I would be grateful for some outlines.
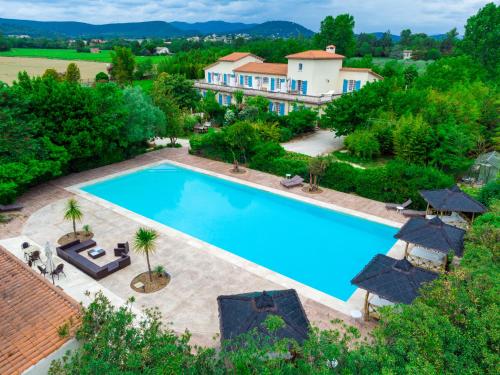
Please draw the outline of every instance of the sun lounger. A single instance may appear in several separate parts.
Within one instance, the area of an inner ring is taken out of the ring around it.
[[[411,201],[413,200],[409,199],[407,201],[401,204],[395,203],[388,203],[385,205],[386,209],[391,210],[403,210],[407,207],[413,202]]]
[[[406,209],[402,211],[402,214],[406,217],[425,217],[426,215],[426,211],[410,210],[412,209]]]
[[[23,209],[23,205],[16,203],[8,205],[0,205],[0,212],[16,211],[21,210]]]
[[[289,179],[284,179],[280,181],[281,185],[287,188],[291,188],[296,186],[300,186],[303,184],[304,180],[303,178],[297,175]]]

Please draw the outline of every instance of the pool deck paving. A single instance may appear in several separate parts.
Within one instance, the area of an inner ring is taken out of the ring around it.
[[[62,219],[64,205],[68,197],[77,195],[84,213],[83,224],[90,224],[98,245],[108,251],[107,257],[113,258],[112,251],[117,242],[132,241],[133,235],[139,226],[147,225],[160,230],[158,250],[151,258],[152,266],[162,264],[173,278],[165,289],[152,294],[135,293],[130,287],[131,278],[147,269],[145,258],[132,253],[131,265],[97,282],[75,269],[69,272],[68,280],[60,280],[59,285],[74,298],[81,301],[85,299],[84,289],[86,284],[93,293],[101,287],[114,303],[119,305],[133,295],[136,300],[136,309],[157,306],[162,314],[165,322],[176,332],[182,332],[187,329],[193,334],[193,342],[197,344],[216,346],[218,341],[213,339],[219,332],[218,310],[216,300],[217,296],[223,294],[234,294],[252,291],[280,289],[292,287],[297,289],[307,314],[312,323],[322,328],[330,327],[330,320],[340,319],[353,324],[346,309],[362,307],[363,292],[358,289],[347,305],[343,305],[303,285],[187,235],[77,190],[80,184],[167,160],[222,177],[232,179],[268,190],[336,209],[395,226],[403,225],[405,218],[396,212],[386,210],[383,203],[327,189],[320,194],[311,195],[298,188],[287,190],[279,185],[280,177],[249,169],[243,174],[233,175],[229,164],[189,155],[186,148],[176,149],[164,149],[148,153],[126,161],[63,177],[41,185],[27,192],[18,200],[26,206],[12,222],[0,226],[0,244],[14,253],[19,252],[20,245],[26,238],[42,246],[48,241],[54,245],[59,237],[71,230],[71,224]],[[402,246],[399,240],[389,254],[398,257],[402,255]],[[372,321],[359,325],[364,335],[373,327]]]

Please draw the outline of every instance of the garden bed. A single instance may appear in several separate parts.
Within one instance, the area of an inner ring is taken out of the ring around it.
[[[94,236],[93,232],[80,231],[76,231],[76,235],[72,232],[68,233],[64,235],[57,240],[58,244],[62,246],[66,244],[76,240],[80,240],[81,242],[92,239]]]
[[[141,293],[152,293],[162,289],[166,287],[169,283],[171,279],[170,275],[165,272],[161,273],[153,272],[151,273],[152,279],[152,283],[149,276],[149,272],[143,272],[135,277],[131,282],[130,287],[135,291]]]

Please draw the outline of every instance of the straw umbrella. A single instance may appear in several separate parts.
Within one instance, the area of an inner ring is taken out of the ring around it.
[[[51,275],[53,284],[55,284],[53,272],[55,269],[55,267],[53,259],[53,253],[49,243],[47,240],[45,247],[45,255],[47,260],[46,263],[46,271]]]

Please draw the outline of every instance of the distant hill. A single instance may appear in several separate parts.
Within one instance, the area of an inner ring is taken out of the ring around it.
[[[436,40],[440,41],[446,38],[446,34],[437,34],[435,35],[430,35],[430,37]],[[386,33],[382,32],[374,32],[370,34],[374,35],[377,39],[379,39]],[[399,42],[400,38],[400,36],[398,35],[391,34],[392,41],[396,43],[397,42]]]
[[[314,32],[296,23],[287,21],[270,21],[260,24],[256,25],[253,27],[244,31],[246,33],[255,36],[264,36],[287,37],[299,36],[309,37],[315,34]]]
[[[299,35],[310,36],[315,33],[296,23],[284,21],[271,21],[260,24],[233,23],[221,21],[213,21],[192,23],[180,22],[170,22],[158,21],[96,25],[80,22],[62,22],[21,20],[0,18],[0,31],[4,34],[25,34],[35,37],[99,37],[106,38],[115,37],[132,38],[155,37],[171,37],[214,34],[230,34],[245,33],[256,36],[290,37]]]
[[[234,23],[222,21],[212,21],[191,23],[175,21],[169,24],[173,26],[180,30],[190,32],[198,33],[203,35],[212,34],[222,34],[239,33],[254,27],[258,25],[256,24]]]
[[[140,22],[134,23],[123,23],[96,25],[80,22],[54,22],[50,21],[46,22],[25,20],[5,19],[0,19],[0,30],[5,34],[27,34],[33,36],[39,36],[52,37],[56,36],[67,37],[127,37],[131,38],[179,36],[185,34],[180,30],[163,21]]]

